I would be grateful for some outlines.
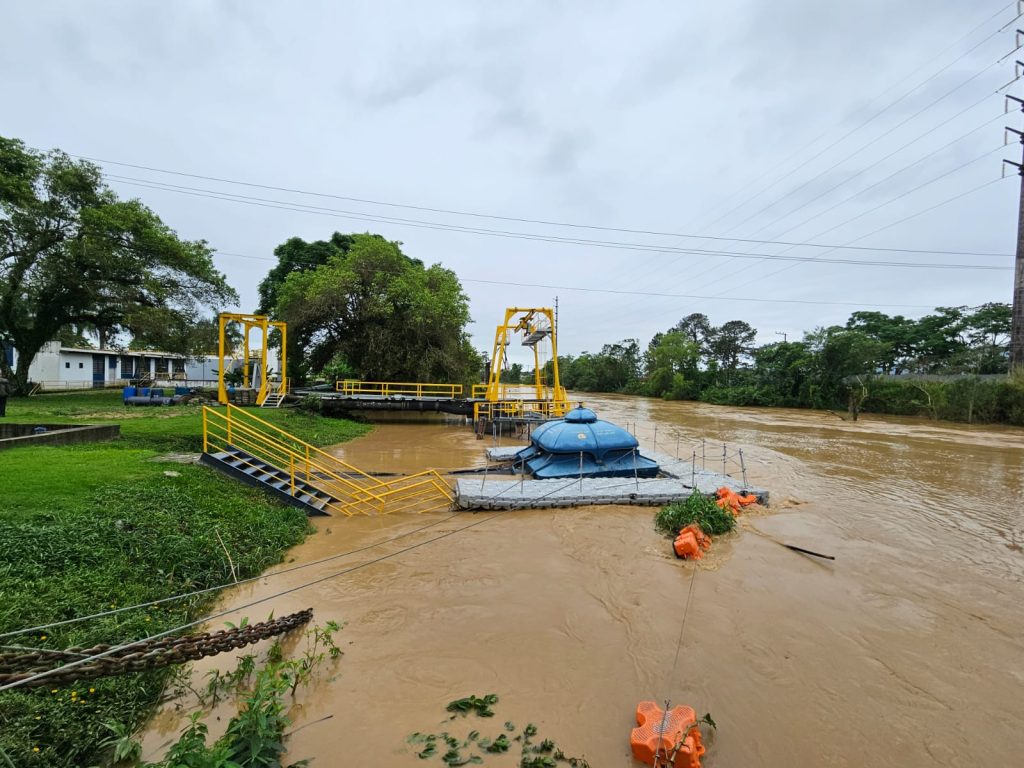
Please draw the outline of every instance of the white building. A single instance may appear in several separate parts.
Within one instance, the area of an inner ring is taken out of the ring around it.
[[[217,381],[218,360],[215,355],[190,359],[180,354],[151,350],[102,350],[87,348],[66,347],[55,341],[46,344],[37,354],[29,368],[29,380],[45,390],[124,386],[140,378],[152,379],[156,384],[187,386],[215,386]],[[17,352],[10,348],[1,350],[12,370],[17,365]],[[269,350],[271,371],[279,371],[277,350]],[[239,367],[242,361],[231,360],[227,368]]]

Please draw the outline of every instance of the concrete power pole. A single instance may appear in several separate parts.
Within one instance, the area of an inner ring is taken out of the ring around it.
[[[1015,262],[1010,345],[1010,369],[1024,367],[1024,156],[1021,163],[1006,160],[1003,161],[1016,167],[1021,177],[1021,186],[1019,196],[1018,227]],[[1007,130],[1017,135],[1024,148],[1024,132],[1007,127]],[[1021,104],[1024,112],[1024,101],[1011,96],[1006,97]]]

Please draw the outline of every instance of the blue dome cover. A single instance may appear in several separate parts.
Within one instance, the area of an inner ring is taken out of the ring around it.
[[[630,476],[655,477],[659,468],[656,462],[639,455],[637,439],[623,428],[599,419],[592,410],[579,407],[569,412],[563,419],[546,422],[535,429],[531,436],[531,445],[516,454],[515,462],[520,463],[537,478],[576,476],[580,474],[581,453],[583,476]]]

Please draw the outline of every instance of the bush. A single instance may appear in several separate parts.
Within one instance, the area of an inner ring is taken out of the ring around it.
[[[655,528],[661,533],[671,537],[676,536],[680,529],[694,523],[698,524],[704,533],[716,535],[732,531],[736,524],[736,519],[730,510],[723,510],[710,498],[695,490],[685,501],[674,503],[664,507],[655,514]]]

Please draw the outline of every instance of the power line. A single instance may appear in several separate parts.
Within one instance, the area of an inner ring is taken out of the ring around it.
[[[985,128],[992,123],[1003,118],[1003,115],[998,115],[979,126],[927,154],[910,164],[905,166],[882,179],[867,187],[862,189],[827,208],[818,212],[786,230],[780,234],[785,234],[794,230],[830,212],[841,205],[843,205],[860,196],[876,188],[895,177],[964,139]],[[894,198],[894,199],[873,208],[836,226],[818,233],[811,238],[809,240],[827,233],[845,224],[879,209],[901,198]],[[715,264],[700,272],[695,275],[689,275],[687,279],[696,280],[705,275],[717,270],[721,265]],[[957,167],[954,171],[964,167],[981,159],[991,153],[1001,150],[1002,146],[992,150],[981,157],[976,158],[972,161]],[[895,154],[895,152],[888,155],[862,171],[858,175],[877,165]],[[650,260],[636,270],[641,273],[644,268],[654,263],[654,260]],[[798,246],[794,245],[779,251],[776,255],[784,253]],[[841,182],[824,193],[827,194],[840,186],[846,182]],[[669,263],[678,263],[679,259],[673,259]],[[914,189],[920,189],[927,184],[923,184]],[[800,208],[792,210],[788,216]],[[939,179],[933,179],[934,182]]]
[[[734,230],[799,191],[875,144],[910,122],[948,97],[998,65],[999,61],[994,61],[986,67],[959,84],[911,115],[882,133],[832,165],[802,183],[771,203],[763,207],[734,226]],[[981,103],[981,100],[971,107]],[[991,94],[986,94],[986,99]]]
[[[0,639],[26,634],[31,634],[54,628],[119,614],[129,611],[152,607],[166,603],[181,600],[206,594],[234,586],[238,586],[304,569],[342,558],[387,544],[449,521],[460,513],[455,513],[442,519],[375,543],[298,565],[219,585],[196,590],[150,601],[103,611],[92,614],[39,625],[15,631],[0,633]]]
[[[732,251],[687,248],[639,243],[568,238],[532,233],[478,229],[400,219],[365,216],[317,206],[291,205],[286,202],[185,187],[110,175],[109,179],[129,185],[230,202],[327,216],[440,230],[495,237],[624,250],[718,256],[757,259],[774,259],[774,254],[736,252]],[[928,268],[951,268],[997,270],[1010,268],[997,265],[967,264],[950,264],[930,262],[903,262],[878,260],[832,259],[832,263]],[[1010,254],[994,254],[975,252],[931,251],[908,249],[876,249],[880,251],[945,255],[998,256],[1010,258]],[[813,260],[809,257],[788,256],[782,259],[800,261]],[[873,249],[864,247],[858,249],[866,251]]]
[[[974,158],[910,189],[885,202],[881,203],[837,224],[817,234],[831,232],[903,199],[920,190],[1004,149],[1001,145],[993,149],[989,150]],[[901,221],[921,215],[949,202],[954,201],[982,187],[979,187],[945,201],[929,207]],[[820,254],[807,257],[806,261],[824,261],[823,257],[830,251],[825,251]],[[895,223],[873,231],[858,238],[863,239],[896,224]],[[774,255],[774,259],[785,258],[782,254],[792,248],[787,248]],[[709,288],[721,282],[723,277],[704,286]],[[1005,269],[1013,269],[1009,265]],[[988,186],[988,182],[982,186]]]
[[[990,22],[1015,5],[1016,0],[1014,0],[983,20],[936,55],[876,95],[868,103],[868,107],[952,50]],[[816,144],[830,132],[842,126],[845,122],[845,117],[810,142],[802,146],[784,159],[730,194],[721,202],[712,207],[710,212],[715,210],[755,184],[802,153],[806,149]],[[826,148],[816,157],[832,148],[853,133],[862,128],[903,99],[908,93],[891,103],[867,121]],[[1018,15],[1005,24],[989,37],[985,41],[1004,30],[1021,16]],[[913,89],[916,90],[934,78],[930,78]],[[756,197],[771,187],[770,186],[754,195]],[[961,56],[949,64],[953,64],[960,60]],[[716,223],[720,218],[711,223]]]
[[[681,294],[644,291],[633,291],[617,289],[531,283],[459,277],[462,282],[469,282],[517,287],[541,288],[551,290],[563,290],[592,293],[604,293],[618,295],[634,295],[650,297],[708,299],[706,295]],[[746,303],[770,303],[866,307],[935,309],[930,305],[906,304],[871,304],[859,302],[845,302],[814,300],[786,299],[774,299],[740,296],[715,296],[715,301],[740,301]]]
[[[61,666],[38,673],[11,683],[0,685],[0,692],[17,687],[119,652],[211,621],[298,591],[381,562],[493,520],[502,514],[498,512],[480,520],[401,549],[393,553],[381,556],[360,564],[347,568],[281,591],[218,612],[135,641],[109,648],[101,652],[75,660]]]
[[[835,248],[835,244],[805,243],[722,236],[708,236],[699,234],[615,227],[477,213],[364,199],[278,186],[240,181],[219,177],[189,173],[73,154],[72,156],[95,162],[134,168],[173,175],[276,191],[379,205],[414,209],[432,212],[550,226],[665,237],[721,241],[768,245],[804,245],[815,248]],[[139,179],[132,177],[119,177],[137,184],[145,183],[170,188],[201,191],[208,194],[218,194],[236,198],[322,210],[382,223],[398,223],[473,232],[512,235],[524,234],[512,231],[471,227],[426,220],[393,217],[361,211],[350,211],[302,204],[190,187],[182,187],[151,179]],[[1014,254],[1002,253],[962,251],[943,251],[899,248],[861,247],[854,250],[929,254],[1012,257]],[[118,175],[106,174],[112,179]]]

